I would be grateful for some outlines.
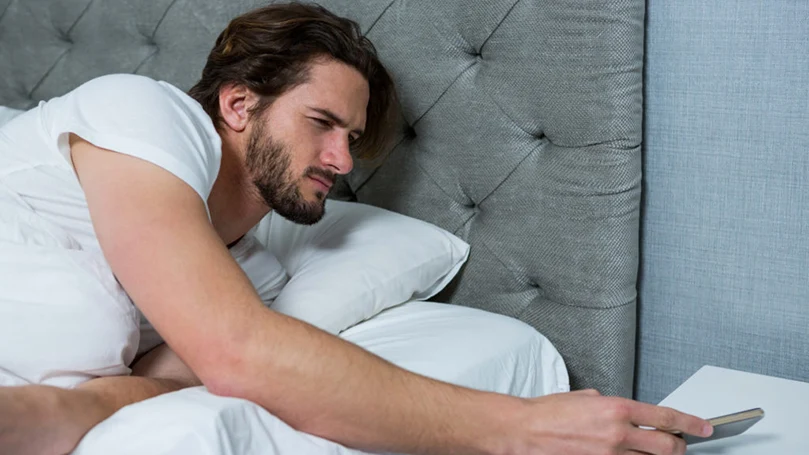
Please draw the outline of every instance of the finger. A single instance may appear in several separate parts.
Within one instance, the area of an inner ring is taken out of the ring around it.
[[[631,421],[634,425],[641,426],[647,426],[669,432],[681,432],[697,436],[705,437],[710,435],[713,430],[709,422],[698,417],[680,412],[671,408],[658,406],[639,402],[633,402],[631,413]]]
[[[643,453],[659,455],[681,455],[685,453],[686,447],[686,443],[681,437],[675,436],[667,432],[655,430],[646,430],[637,428],[630,431],[626,437],[626,448]]]
[[[568,393],[577,395],[594,396],[600,396],[600,392],[598,390],[594,389],[581,389],[583,390],[578,390],[570,392]]]

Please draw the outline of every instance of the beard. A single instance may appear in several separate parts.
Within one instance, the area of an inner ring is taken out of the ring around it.
[[[325,212],[325,206],[326,194],[320,191],[315,194],[317,201],[308,201],[301,193],[298,183],[306,177],[318,177],[333,182],[335,175],[319,168],[311,167],[307,168],[300,179],[294,179],[291,175],[291,152],[288,146],[282,142],[273,139],[270,134],[266,134],[262,123],[257,121],[249,139],[246,157],[246,166],[255,188],[260,196],[267,205],[281,216],[297,224],[311,225],[321,220]]]

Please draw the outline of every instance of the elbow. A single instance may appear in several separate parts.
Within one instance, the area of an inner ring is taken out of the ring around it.
[[[207,390],[211,393],[218,396],[250,399],[250,393],[251,388],[249,382],[251,375],[246,369],[246,361],[237,353],[244,352],[237,349],[232,349],[217,355],[208,355],[203,359],[197,373],[200,380]]]
[[[272,395],[265,386],[268,377],[281,377],[278,363],[274,357],[267,355],[269,345],[273,345],[273,339],[266,336],[267,331],[272,332],[274,328],[268,325],[266,317],[271,313],[263,307],[257,307],[260,311],[251,317],[238,318],[225,325],[224,330],[218,330],[215,336],[200,337],[194,345],[199,368],[194,370],[208,391],[214,395],[244,399],[259,403],[267,399],[268,394]]]
[[[278,367],[266,362],[259,363],[256,359],[243,354],[250,351],[231,347],[230,352],[213,361],[211,356],[199,375],[200,380],[209,392],[217,396],[243,399],[253,402],[284,421],[293,428],[323,437],[328,436],[332,437],[340,435],[330,430],[329,420],[324,418],[319,405],[308,399],[303,398],[298,394],[299,390],[288,381],[292,374],[283,374],[274,369]],[[268,377],[284,377],[286,381],[274,382],[271,387],[267,382]]]
[[[225,397],[246,398],[242,387],[234,381],[227,379],[235,376],[229,375],[213,375],[202,379],[202,383],[209,392],[215,395]]]

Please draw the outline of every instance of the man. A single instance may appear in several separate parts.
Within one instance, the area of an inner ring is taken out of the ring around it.
[[[342,340],[263,306],[256,290],[227,249],[271,210],[298,223],[314,223],[322,216],[325,198],[336,176],[348,173],[353,166],[351,151],[364,158],[385,147],[394,108],[393,83],[356,25],[315,6],[292,4],[265,7],[235,19],[219,36],[198,84],[187,95],[169,85],[138,76],[116,75],[96,79],[19,117],[0,132],[0,358],[0,444],[1,453],[59,454],[69,452],[89,429],[125,405],[201,382],[213,393],[250,399],[300,430],[365,450],[413,453],[643,453],[684,453],[684,442],[668,432],[639,429],[640,425],[706,436],[711,430],[706,421],[671,410],[583,391],[528,400],[458,387],[406,372]],[[136,304],[167,342],[133,363],[138,335]]]

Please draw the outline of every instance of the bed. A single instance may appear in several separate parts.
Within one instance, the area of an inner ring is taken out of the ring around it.
[[[552,343],[528,325],[512,318],[495,317],[481,310],[430,302],[416,301],[388,310],[365,322],[342,332],[340,336],[402,367],[434,378],[469,387],[526,397],[569,391],[568,378],[564,363]],[[364,452],[298,431],[256,405],[244,400],[214,396],[200,387],[168,394],[126,407],[93,429],[83,440],[73,455],[141,454],[166,455],[181,454],[232,455],[359,454]]]
[[[380,167],[359,167],[342,181],[332,197],[378,206],[435,224],[470,243],[469,261],[449,286],[432,301],[509,316],[535,328],[540,346],[547,340],[562,356],[572,389],[595,387],[605,394],[631,396],[634,372],[641,171],[642,76],[644,1],[640,0],[567,0],[548,3],[535,0],[448,0],[439,2],[392,0],[322,0],[321,5],[357,21],[376,46],[395,79],[402,104],[399,140]],[[111,73],[136,73],[164,80],[186,89],[195,82],[213,40],[231,17],[266,2],[251,0],[143,0],[0,0],[0,105],[22,109],[61,94],[94,77]],[[201,392],[193,389],[171,398],[182,400]]]

